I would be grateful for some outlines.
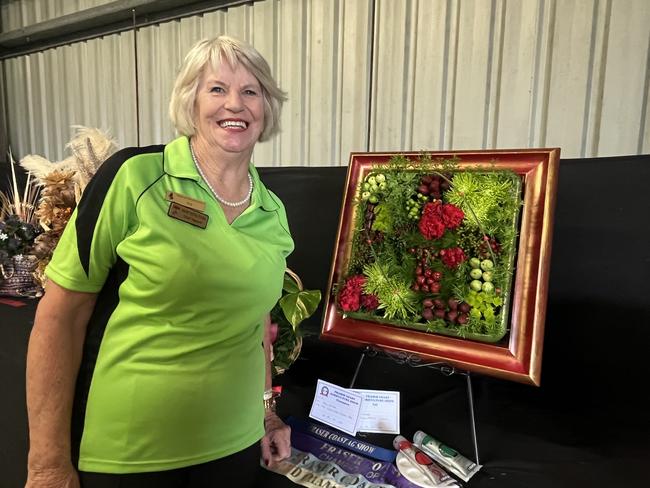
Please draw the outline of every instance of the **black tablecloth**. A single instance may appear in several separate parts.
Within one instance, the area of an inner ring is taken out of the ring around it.
[[[563,160],[561,164],[552,258],[541,388],[477,376],[473,376],[480,457],[484,467],[467,485],[471,487],[650,487],[650,422],[647,415],[649,402],[644,390],[650,370],[647,359],[650,339],[650,303],[647,284],[650,277],[650,239],[648,235],[650,156],[585,160]],[[284,200],[297,247],[288,264],[299,273],[308,288],[326,289],[346,168],[264,168],[261,172],[266,183]],[[356,387],[402,391],[402,432],[408,437],[421,428],[471,457],[472,451],[464,376],[446,377],[434,370],[397,365],[387,359],[367,358],[361,368]],[[27,444],[27,432],[24,395],[25,352],[36,303],[30,300],[22,309],[0,304],[0,384],[3,399],[0,414],[0,487],[13,488],[24,484]],[[318,378],[345,386],[349,385],[361,350],[322,342],[318,340],[319,312],[304,325],[306,337],[301,358],[277,381],[285,385],[279,414],[307,417]],[[296,486],[281,476],[264,472],[259,486],[272,487]],[[392,436],[372,435],[364,439],[388,448]]]

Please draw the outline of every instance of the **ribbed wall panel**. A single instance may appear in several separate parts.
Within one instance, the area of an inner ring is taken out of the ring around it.
[[[133,35],[129,33],[75,44],[6,60],[5,65],[7,84],[7,104],[10,145],[18,158],[30,153],[42,154],[52,160],[61,160],[64,155],[64,145],[70,139],[72,125],[83,125],[108,129],[121,146],[136,144],[135,77],[133,52]]]
[[[650,21],[650,2],[643,0],[557,0],[522,2],[501,0],[477,1],[377,0],[373,69],[372,116],[370,150],[443,149],[549,146],[560,146],[564,157],[584,157],[647,152],[650,145],[648,124]]]
[[[0,9],[2,21],[2,30],[7,31],[22,28],[86,9],[109,3],[115,0],[3,0],[0,5]]]
[[[597,115],[600,123],[600,137],[594,141],[596,153],[604,155],[615,155],[626,149],[632,152],[649,152],[649,140],[646,123],[648,100],[648,62],[650,35],[650,3],[646,0],[609,0],[607,12],[609,17],[608,30],[608,42],[604,48],[607,65],[602,81],[602,112]]]
[[[185,53],[193,43],[204,37],[227,34],[249,41],[266,57],[281,87],[289,93],[282,115],[282,132],[276,139],[258,145],[253,156],[258,165],[346,165],[350,151],[452,149],[560,146],[564,157],[604,156],[650,152],[650,3],[646,0],[309,0],[267,0],[138,30],[137,38],[140,145],[164,142],[175,136],[166,112],[175,75]],[[10,140],[16,153],[37,152],[60,154],[72,123],[112,127],[122,145],[136,142],[133,32],[5,61]],[[52,0],[35,15],[46,16],[59,4]],[[10,14],[5,4],[2,18]]]

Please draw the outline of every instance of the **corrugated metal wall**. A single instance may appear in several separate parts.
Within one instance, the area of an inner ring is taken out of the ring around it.
[[[0,3],[0,14],[2,22],[3,30],[7,31],[21,28],[76,12],[82,10],[110,3],[114,0],[3,0]]]
[[[36,54],[5,60],[5,69],[7,81],[9,140],[14,153],[18,158],[30,153],[45,155],[54,160],[62,159],[65,145],[71,136],[71,126],[77,124],[109,129],[122,146],[135,145],[137,141],[136,121],[135,72],[133,37],[132,33],[105,37],[45,51]]]
[[[141,29],[137,33],[140,144],[161,143],[174,136],[167,118],[167,104],[176,71],[183,55],[197,39],[224,33],[248,40],[265,55],[282,87],[290,94],[282,118],[283,132],[277,139],[259,145],[253,158],[259,165],[346,165],[349,151],[452,149],[561,146],[564,158],[650,153],[650,125],[648,109],[650,38],[650,3],[646,0],[547,0],[531,1],[479,0],[266,0],[234,8]],[[124,33],[5,61],[10,132],[10,141],[17,155],[35,152],[59,159],[73,123],[111,128],[121,145],[136,143],[134,33]]]

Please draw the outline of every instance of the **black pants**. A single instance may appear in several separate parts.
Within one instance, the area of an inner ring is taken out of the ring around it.
[[[111,474],[80,472],[80,482],[82,488],[216,488],[220,487],[239,488],[251,488],[255,486],[260,470],[260,446],[257,441],[249,448],[221,459],[193,466],[165,471],[146,473],[122,474]]]

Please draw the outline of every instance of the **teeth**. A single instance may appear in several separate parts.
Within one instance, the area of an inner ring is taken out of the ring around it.
[[[246,129],[247,125],[246,122],[242,121],[236,121],[226,120],[228,121],[223,121],[219,124],[222,128],[231,127],[237,127],[241,128]]]

